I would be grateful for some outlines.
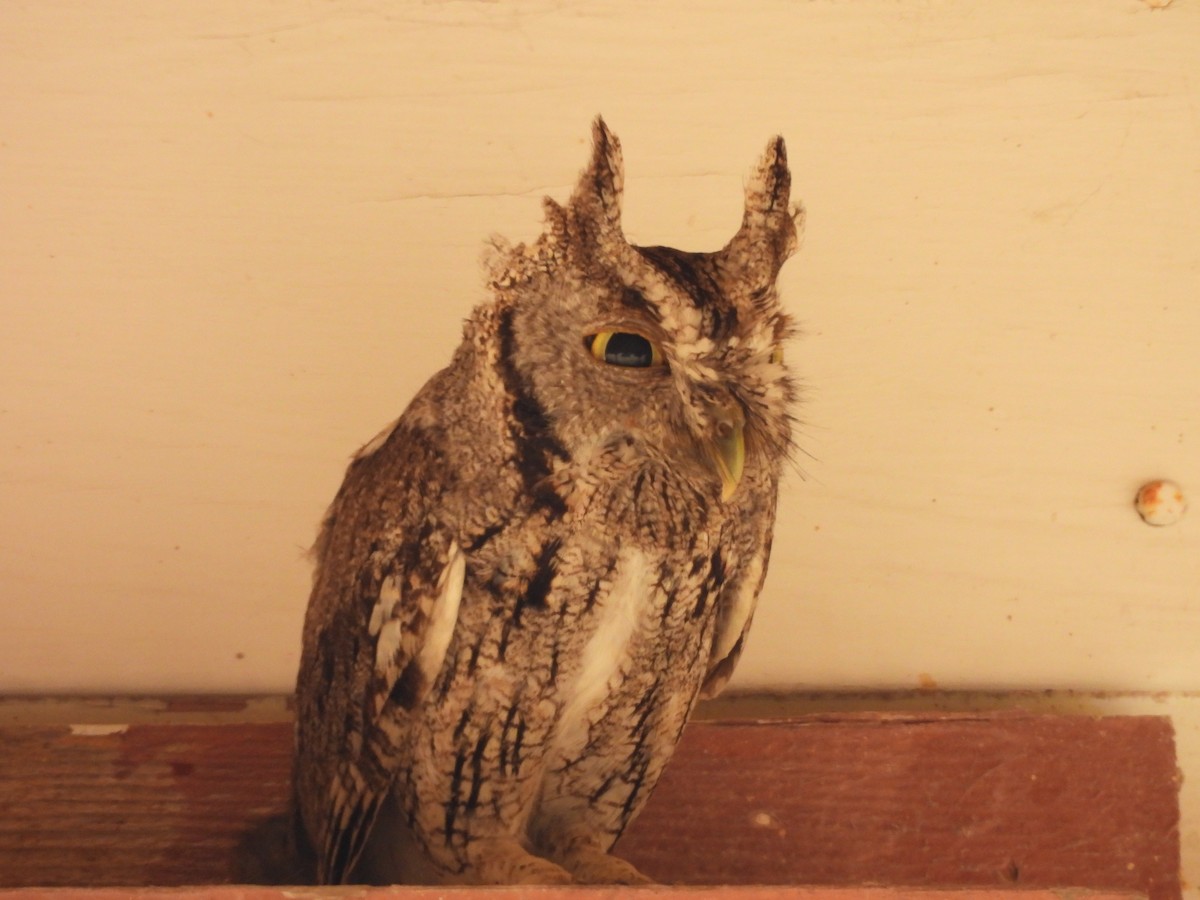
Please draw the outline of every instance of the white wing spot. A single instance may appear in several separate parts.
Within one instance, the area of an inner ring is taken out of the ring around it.
[[[399,620],[392,618],[383,623],[376,642],[375,668],[381,673],[385,673],[391,665],[396,652],[399,648],[402,632],[401,624]]]
[[[372,612],[368,627],[369,634],[373,637],[378,635],[385,620],[391,618],[395,607],[402,597],[400,586],[395,576],[390,576],[383,581],[380,587],[380,593]]]
[[[427,683],[431,682],[439,672],[456,625],[465,577],[465,556],[456,544],[451,544],[449,550],[449,560],[438,581],[438,597],[431,612],[429,625],[416,661],[420,671],[425,677]]]
[[[714,644],[710,657],[711,661],[719,661],[727,656],[741,637],[747,622],[754,608],[763,567],[763,553],[759,552],[751,559],[743,576],[740,586],[727,622],[715,636]]]

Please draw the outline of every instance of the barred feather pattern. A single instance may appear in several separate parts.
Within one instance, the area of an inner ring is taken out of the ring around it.
[[[619,228],[623,173],[619,141],[597,118],[591,160],[567,204],[546,200],[546,228],[533,244],[510,246],[497,239],[488,282],[493,296],[471,314],[450,365],[428,381],[399,419],[358,451],[322,525],[297,681],[294,810],[300,844],[312,846],[319,882],[638,883],[647,879],[608,850],[648,799],[698,698],[721,690],[740,655],[767,570],[779,480],[790,451],[795,388],[780,351],[792,328],[775,292],[779,269],[795,248],[803,213],[789,202],[790,180],[782,139],[771,140],[747,187],[743,225],[724,250],[706,254],[628,244]],[[650,353],[626,357],[598,352],[595,335],[611,333]]]

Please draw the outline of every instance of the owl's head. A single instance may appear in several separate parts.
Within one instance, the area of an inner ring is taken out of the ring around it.
[[[789,451],[794,387],[783,360],[783,345],[793,330],[776,294],[776,280],[782,264],[796,248],[803,210],[789,204],[790,177],[783,138],[773,138],[747,182],[742,226],[722,250],[696,254],[659,246],[641,247],[627,242],[620,227],[623,168],[619,141],[598,117],[593,126],[593,155],[566,206],[547,198],[545,231],[533,245],[497,246],[490,282],[508,322],[507,361],[526,384],[558,442],[574,456],[629,439],[728,502],[736,502],[743,479],[774,482]]]

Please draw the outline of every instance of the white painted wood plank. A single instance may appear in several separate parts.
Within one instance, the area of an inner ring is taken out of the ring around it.
[[[585,159],[588,119],[601,110],[626,144],[630,237],[698,249],[719,246],[737,225],[742,177],[769,134],[784,133],[810,221],[805,245],[782,285],[807,334],[788,352],[807,382],[800,469],[784,496],[775,563],[738,684],[1012,686],[1198,689],[1200,530],[1193,515],[1167,530],[1142,525],[1130,503],[1141,480],[1170,476],[1200,498],[1200,243],[1200,5],[899,2],[577,3],[294,5],[222,1],[193,7],[123,0],[100,7],[72,1],[0,9],[0,334],[0,584],[0,690],[283,690],[291,681],[309,573],[302,556],[350,452],[396,414],[426,377],[449,359],[463,315],[483,296],[476,258],[488,232],[532,238],[544,192],[562,197]]]

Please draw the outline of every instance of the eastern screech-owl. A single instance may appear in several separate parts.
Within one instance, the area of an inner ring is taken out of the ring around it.
[[[473,310],[451,364],[427,382],[398,421],[357,452],[324,522],[306,622],[296,701],[295,810],[299,839],[312,849],[320,882],[636,883],[647,879],[607,851],[645,802],[669,758],[696,700],[720,691],[740,654],[767,566],[781,469],[789,453],[793,387],[780,350],[792,329],[775,293],[778,271],[796,246],[801,210],[788,204],[790,180],[782,138],[773,139],[747,185],[742,227],[722,251],[701,254],[627,244],[620,225],[622,166],[619,142],[597,118],[592,158],[565,208],[547,198],[545,232],[531,245],[496,245],[490,276],[491,299]]]

